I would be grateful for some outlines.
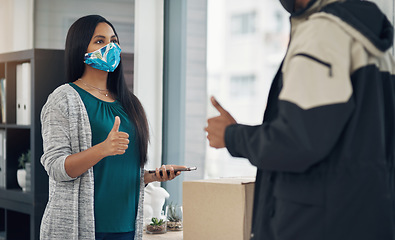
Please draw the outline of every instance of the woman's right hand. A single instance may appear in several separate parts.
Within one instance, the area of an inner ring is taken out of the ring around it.
[[[112,129],[108,135],[107,139],[103,142],[102,143],[102,149],[106,157],[107,156],[120,155],[124,154],[127,148],[128,148],[129,140],[129,136],[127,133],[123,132],[119,132],[120,120],[119,116],[116,116],[115,119],[114,124]]]
[[[65,161],[65,168],[66,172],[71,178],[75,178],[79,176],[85,172],[90,168],[96,164],[105,157],[109,156],[118,155],[124,154],[128,147],[129,139],[129,135],[124,132],[119,132],[120,118],[116,115],[114,124],[112,129],[108,135],[107,139],[104,141],[84,151],[73,154],[68,156]]]

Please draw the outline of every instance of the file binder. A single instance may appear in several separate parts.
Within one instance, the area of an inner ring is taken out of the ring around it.
[[[17,91],[16,96],[16,123],[19,125],[30,125],[31,123],[30,114],[31,116],[31,67],[30,63],[23,63],[17,65],[17,78],[16,87]]]

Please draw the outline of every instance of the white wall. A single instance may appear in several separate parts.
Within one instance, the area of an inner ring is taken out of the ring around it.
[[[90,14],[97,14],[101,15],[110,21],[116,29],[121,41],[123,51],[131,53],[134,52],[134,0],[114,0],[110,1],[104,0],[69,0],[65,1],[61,0],[0,0],[0,53],[5,52],[16,51],[34,48],[64,49],[66,34],[71,24],[80,17]]]
[[[0,53],[6,52],[17,51],[33,48],[33,0],[0,0]]]
[[[118,34],[123,52],[134,53],[134,0],[66,0],[35,0],[35,21],[34,46],[37,48],[64,49],[67,32],[72,23],[79,18],[86,15],[95,14],[101,15],[113,24]]]
[[[135,0],[135,47],[134,91],[136,95],[140,100],[146,112],[150,128],[150,143],[148,151],[148,163],[146,166],[147,169],[153,169],[161,166],[162,138],[162,99],[163,85],[162,81],[163,61],[163,0]]]

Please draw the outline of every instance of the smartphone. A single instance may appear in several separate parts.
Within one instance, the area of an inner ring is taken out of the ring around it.
[[[188,171],[192,171],[197,170],[197,167],[188,167],[186,168],[174,168],[174,172],[177,173],[175,172]],[[155,170],[149,170],[148,173],[154,173],[157,171]],[[162,171],[163,170],[159,170],[160,176],[163,176]],[[169,175],[170,174],[170,170],[167,170],[167,174]]]

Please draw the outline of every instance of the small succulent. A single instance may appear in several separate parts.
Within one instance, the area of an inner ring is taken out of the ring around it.
[[[179,231],[183,229],[182,216],[182,207],[181,207],[176,204],[170,203],[167,207],[167,218],[168,220],[167,225],[168,229],[172,231]]]
[[[150,220],[153,221],[149,224],[151,225],[147,225],[147,233],[156,233],[154,234],[161,233],[166,233],[166,221],[165,221],[162,219],[158,220],[160,219],[154,217]]]
[[[30,162],[31,153],[30,149],[25,153],[21,154],[21,155],[18,159],[19,164],[18,167],[22,169],[25,169],[25,165]]]
[[[164,224],[165,222],[164,223],[163,219],[158,220],[157,218],[153,217],[151,220],[151,221],[150,225],[153,226],[160,226]]]
[[[176,211],[177,207],[177,205],[172,203],[171,202],[168,206],[168,210],[167,217],[170,222],[180,222],[182,220],[182,216],[180,216],[180,213]]]

